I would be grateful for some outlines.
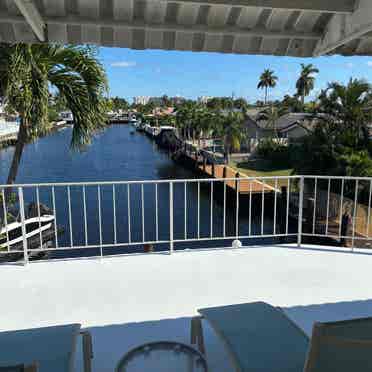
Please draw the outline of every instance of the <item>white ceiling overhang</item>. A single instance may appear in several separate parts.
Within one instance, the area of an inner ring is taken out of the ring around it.
[[[372,0],[0,0],[0,41],[11,42],[50,42],[80,44],[87,43],[105,46],[113,46],[137,49],[155,49],[201,51],[228,53],[284,55],[305,57],[325,54],[368,55],[372,54]]]

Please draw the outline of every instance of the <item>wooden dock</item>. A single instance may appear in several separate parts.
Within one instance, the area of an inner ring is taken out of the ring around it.
[[[199,172],[210,178],[217,178],[222,180],[225,179],[231,179],[226,181],[226,185],[234,192],[238,191],[242,195],[272,193],[280,193],[281,189],[277,186],[275,189],[275,185],[270,185],[270,180],[262,181],[237,170],[227,165],[216,162],[211,162],[210,158],[209,160],[199,151],[198,147],[187,142],[183,142],[173,154],[173,159],[177,161],[183,157],[192,163]],[[272,182],[274,184],[274,176]],[[230,180],[233,178],[238,180]]]
[[[236,191],[239,186],[238,192],[242,195],[268,193],[281,192],[280,188],[276,188],[269,184],[270,183],[263,182],[257,179],[253,179],[244,173],[240,172],[225,164],[207,164],[206,159],[197,154],[197,151],[182,151],[183,155],[190,159],[195,165],[198,170],[205,175],[211,178],[223,179],[239,178],[239,181],[235,180],[230,180],[226,181],[226,184],[231,190]]]
[[[198,165],[199,170],[205,173],[205,174],[214,178],[241,178],[239,181],[231,180],[226,181],[226,185],[232,189],[236,191],[239,186],[239,194],[250,194],[265,193],[280,192],[280,190],[266,183],[262,182],[258,180],[250,180],[244,179],[247,175],[243,174],[228,166],[224,165],[217,164],[211,165],[205,165],[201,164],[203,165]]]

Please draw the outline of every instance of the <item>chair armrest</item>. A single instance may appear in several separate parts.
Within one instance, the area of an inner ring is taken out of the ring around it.
[[[24,368],[24,372],[36,372],[38,371],[38,367],[36,362],[35,362],[31,365],[25,366]]]
[[[92,366],[91,360],[93,357],[93,352],[92,337],[89,331],[80,331],[81,337],[82,335],[83,350],[84,368],[84,372],[91,372],[92,370]]]
[[[197,344],[198,348],[199,351],[203,354],[205,354],[205,347],[203,334],[202,323],[203,315],[198,315],[200,316],[196,316],[191,319],[191,344]]]

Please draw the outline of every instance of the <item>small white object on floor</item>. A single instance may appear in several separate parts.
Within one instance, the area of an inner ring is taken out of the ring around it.
[[[234,240],[232,243],[232,248],[241,248],[242,246],[242,244],[240,240]]]

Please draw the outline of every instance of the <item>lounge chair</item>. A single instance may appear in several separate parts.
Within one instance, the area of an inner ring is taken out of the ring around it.
[[[330,371],[345,372],[363,372],[372,371],[372,318],[364,318],[362,319],[357,319],[342,321],[323,323],[315,323],[312,334],[311,343],[305,365],[304,372],[326,372]]]
[[[344,372],[366,372],[372,370],[372,319],[359,319],[348,321],[315,324],[311,341],[306,334],[279,309],[263,302],[235,305],[203,309],[198,310],[201,316],[193,318],[191,324],[191,344],[197,344],[200,352],[205,353],[202,326],[201,322],[203,318],[208,321],[217,334],[223,341],[230,356],[235,371],[240,372],[327,372],[331,371]]]
[[[91,360],[93,357],[91,336],[89,332],[81,329],[81,324],[68,324],[63,325],[11,331],[0,332],[0,372],[16,372],[20,371],[25,372],[35,372],[35,369],[28,370],[20,364],[30,364],[35,360],[37,364],[37,372],[74,372],[74,360],[78,337],[81,336],[83,347],[84,372],[91,372]],[[13,366],[13,370],[7,366]]]

